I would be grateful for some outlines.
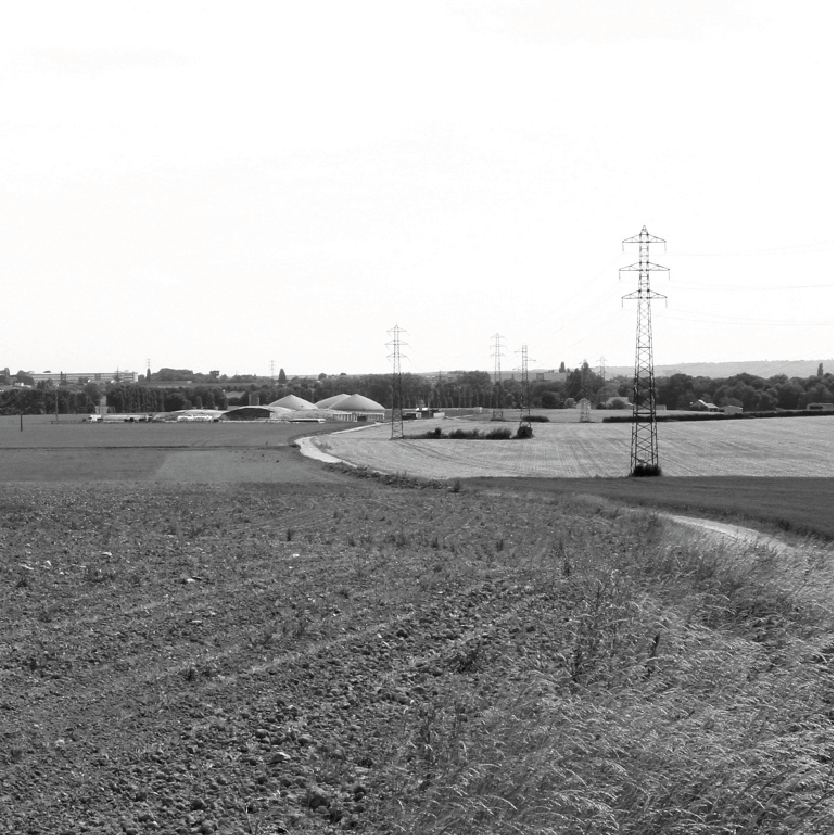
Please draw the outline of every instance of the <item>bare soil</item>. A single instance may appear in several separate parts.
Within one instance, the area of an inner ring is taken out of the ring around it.
[[[416,733],[424,711],[443,704],[451,692],[496,688],[499,677],[550,640],[540,626],[557,615],[549,607],[552,592],[528,587],[516,550],[548,536],[546,528],[530,530],[505,507],[443,490],[397,490],[333,475],[336,484],[164,486],[19,485],[2,488],[2,548],[0,554],[0,721],[2,725],[0,831],[28,833],[123,832],[282,832],[351,828],[384,832],[392,812],[391,751]],[[509,656],[480,679],[475,640],[513,646]],[[418,769],[402,790],[404,799],[427,776]]]

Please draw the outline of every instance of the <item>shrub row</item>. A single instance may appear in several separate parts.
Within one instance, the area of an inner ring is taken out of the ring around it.
[[[513,436],[510,427],[502,426],[484,433],[477,429],[466,430],[457,428],[444,436],[440,426],[424,434],[409,437],[427,439],[456,439],[479,440],[506,440],[513,437],[519,438],[532,437],[532,432],[529,427],[520,426],[517,434]]]
[[[834,411],[829,412],[800,410],[781,410],[777,411],[755,412],[729,414],[710,412],[694,412],[667,414],[657,413],[656,418],[658,422],[703,421],[710,421],[788,417],[814,416],[825,415],[834,415]],[[633,422],[633,415],[615,415],[603,417],[602,422],[629,423]]]

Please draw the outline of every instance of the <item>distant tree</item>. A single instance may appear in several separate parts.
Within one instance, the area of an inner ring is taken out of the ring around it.
[[[766,391],[760,393],[758,405],[757,407],[758,411],[771,411],[775,409],[778,400]]]
[[[170,392],[164,397],[163,406],[165,411],[177,411],[186,408],[186,400],[180,392]]]
[[[566,371],[565,367],[565,363],[562,361],[561,363],[560,361],[559,373],[565,373]]]
[[[584,386],[583,382],[583,373],[582,369],[574,369],[568,376],[566,391],[569,398],[574,399],[581,398]]]
[[[777,384],[775,387],[777,394],[777,400],[779,408],[790,410],[799,408],[800,399],[804,396],[804,391],[801,385],[795,380],[791,380],[783,384]]]
[[[541,402],[542,408],[549,409],[554,409],[559,407],[559,399],[557,394],[553,391],[544,391],[541,396]]]
[[[820,362],[817,371],[817,377],[821,379],[824,375],[824,371],[823,364],[824,363]]]
[[[173,382],[185,380],[190,380],[194,378],[194,373],[192,370],[184,369],[178,369],[162,368],[157,373],[155,379],[159,382]]]
[[[30,386],[34,386],[35,382],[34,378],[30,375],[23,371],[18,371],[15,377],[16,381]]]
[[[283,368],[279,369],[278,382],[279,384],[283,385],[287,383],[287,377]]]

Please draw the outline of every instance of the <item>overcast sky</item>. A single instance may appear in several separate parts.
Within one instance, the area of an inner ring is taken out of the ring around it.
[[[655,362],[834,358],[834,153],[832,16],[827,3],[760,0],[464,0],[404,2],[77,2],[4,3],[0,12],[0,274],[3,290],[1,367],[39,371],[85,371],[171,367],[268,375],[271,361],[289,374],[389,371],[389,328],[406,329],[403,371],[492,369],[492,337],[502,335],[504,370],[520,365],[520,346],[528,345],[531,368],[634,362],[635,306],[620,297],[636,289],[636,275],[617,271],[638,258],[620,244],[643,227],[669,242],[651,257],[672,270],[651,285],[669,299],[652,306]]]

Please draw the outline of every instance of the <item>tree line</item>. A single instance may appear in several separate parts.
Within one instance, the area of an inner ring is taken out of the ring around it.
[[[285,382],[253,377],[252,382],[233,384],[238,396],[229,396],[221,384],[161,387],[144,384],[95,384],[71,387],[38,384],[38,388],[19,388],[0,392],[0,414],[54,414],[57,405],[59,414],[94,412],[103,394],[107,406],[120,413],[173,411],[187,408],[224,409],[249,403],[251,394],[263,405],[293,394],[313,403],[338,394],[361,394],[390,409],[393,405],[394,381],[391,374],[347,375],[332,376],[321,374],[315,379],[285,378]],[[529,405],[520,379],[495,383],[487,372],[475,371],[459,375],[453,380],[431,380],[421,375],[406,373],[401,378],[404,406],[410,408],[421,406],[440,409],[467,408],[569,408],[585,397],[597,408],[613,397],[631,398],[632,381],[624,376],[606,380],[585,364],[568,372],[565,381],[533,381],[529,387]],[[834,402],[834,374],[823,372],[821,367],[816,376],[803,378],[780,375],[764,378],[744,373],[722,379],[678,374],[656,378],[656,401],[670,409],[687,409],[694,401],[703,400],[719,406],[741,406],[746,412],[803,409],[812,402]]]

